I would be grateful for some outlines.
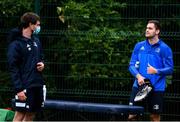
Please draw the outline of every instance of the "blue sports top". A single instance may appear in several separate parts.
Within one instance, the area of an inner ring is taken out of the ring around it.
[[[166,81],[165,79],[166,75],[171,75],[173,72],[173,56],[171,48],[161,40],[160,40],[155,44],[151,45],[148,40],[144,40],[144,41],[139,42],[136,44],[132,54],[131,59],[129,65],[129,70],[131,74],[135,77],[139,73],[144,77],[148,79],[150,79],[152,86],[153,84],[154,91],[165,91]],[[148,65],[150,65],[155,68],[157,69],[157,74],[147,74],[147,69]],[[138,83],[136,78],[133,85],[133,87],[138,87]],[[138,68],[137,66],[138,64]]]

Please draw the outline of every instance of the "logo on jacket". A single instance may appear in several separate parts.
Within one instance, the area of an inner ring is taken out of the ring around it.
[[[143,46],[139,49],[141,50],[145,50],[144,46]]]
[[[29,51],[31,50],[31,48],[29,44],[26,45],[28,46],[26,46]]]

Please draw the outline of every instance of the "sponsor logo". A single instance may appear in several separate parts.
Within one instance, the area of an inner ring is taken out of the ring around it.
[[[26,105],[26,103],[16,102],[15,105],[17,107],[25,107]]]
[[[29,44],[26,45],[28,46],[26,46],[29,51],[31,51],[31,48]]]
[[[144,46],[143,46],[139,49],[141,50],[145,50]]]

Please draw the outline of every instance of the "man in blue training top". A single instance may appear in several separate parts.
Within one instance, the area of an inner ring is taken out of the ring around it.
[[[134,48],[129,65],[129,70],[131,74],[135,77],[135,80],[132,89],[132,93],[131,93],[129,105],[142,105],[142,103],[148,103],[148,109],[150,113],[150,117],[151,121],[160,121],[160,114],[162,113],[163,107],[163,95],[165,91],[166,81],[166,79],[165,81],[167,75],[171,75],[173,72],[173,56],[171,48],[160,39],[159,40],[160,29],[160,25],[159,21],[155,20],[150,20],[147,25],[145,33],[146,40],[137,43]],[[153,89],[151,91],[145,99],[139,102],[135,102],[134,99],[139,89],[139,87],[145,84],[145,79],[149,80],[151,84]],[[128,120],[136,120],[137,115],[133,115],[129,114]]]

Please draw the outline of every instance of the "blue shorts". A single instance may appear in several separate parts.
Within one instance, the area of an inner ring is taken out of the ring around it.
[[[154,91],[152,90],[144,100],[136,102],[134,102],[134,99],[138,91],[138,88],[133,87],[132,90],[130,97],[129,105],[134,105],[143,106],[145,109],[147,105],[149,112],[154,114],[158,114],[162,113],[163,109],[163,100],[164,92],[162,91]]]
[[[15,110],[21,112],[36,112],[40,111],[43,106],[44,99],[43,98],[43,87],[32,87],[34,88],[29,88],[25,90],[25,94],[27,98],[25,101],[20,101],[17,97],[16,95],[15,97]]]

